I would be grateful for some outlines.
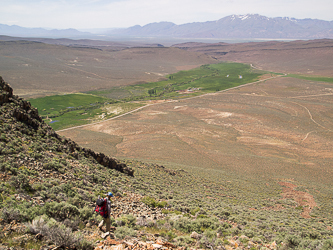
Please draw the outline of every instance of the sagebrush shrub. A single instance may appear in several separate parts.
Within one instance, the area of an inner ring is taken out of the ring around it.
[[[59,248],[64,248],[62,249],[68,248],[72,249],[75,248],[79,248],[83,246],[81,243],[83,240],[83,236],[73,233],[71,228],[66,227],[65,225],[47,217],[47,216],[43,215],[34,219],[32,222],[27,224],[27,228],[28,228],[30,232],[35,234],[39,233],[47,237],[47,239],[53,243]],[[91,245],[86,242],[84,244],[87,248],[85,249],[90,249]]]
[[[4,207],[2,210],[1,218],[4,222],[9,223],[15,220],[16,221],[21,221],[22,219],[21,211],[19,209],[11,207]]]
[[[127,214],[129,215],[124,215],[119,218],[116,222],[118,226],[134,227],[136,223],[136,217],[135,217],[131,214]]]
[[[51,217],[63,220],[67,218],[71,218],[79,215],[80,214],[79,209],[75,206],[66,202],[59,202],[61,203],[55,202],[50,202],[45,204],[45,211],[48,216]]]
[[[115,232],[115,236],[120,239],[124,239],[127,236],[131,237],[135,237],[137,235],[137,231],[134,230],[134,229],[126,227],[127,226],[121,226],[123,227],[118,227]]]
[[[331,249],[333,249],[333,238],[329,238],[331,239],[328,239],[324,242],[323,247],[322,249],[324,250],[328,249],[326,250]]]
[[[33,234],[39,234],[37,233],[43,234],[48,228],[47,224],[46,224],[48,219],[47,216],[43,215],[43,216],[36,217],[32,222],[27,224],[27,229]]]
[[[179,236],[174,239],[177,243],[178,246],[185,246],[194,242],[194,240],[189,236]]]

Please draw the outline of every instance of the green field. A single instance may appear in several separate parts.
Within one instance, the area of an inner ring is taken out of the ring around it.
[[[176,99],[199,95],[207,93],[219,91],[248,83],[254,81],[265,72],[254,71],[249,65],[237,63],[221,63],[217,64],[204,65],[198,68],[187,71],[182,71],[167,76],[166,80],[157,82],[144,83],[132,86],[120,87],[99,91],[91,91],[84,94],[82,93],[71,94],[50,96],[29,100],[33,106],[38,108],[40,114],[45,122],[49,123],[53,129],[58,130],[65,128],[82,125],[107,119],[142,106],[143,104],[134,103],[131,101],[142,101],[154,99],[168,99],[172,98]],[[106,109],[119,110],[115,112],[106,112]]]
[[[293,77],[295,78],[307,80],[318,81],[330,83],[333,83],[333,79],[332,77],[328,77],[312,76],[308,76],[292,74],[288,74],[287,76],[289,77]]]
[[[82,125],[97,121],[104,120],[131,110],[142,105],[135,103],[122,103],[103,97],[95,96],[88,94],[83,94],[79,93],[77,94],[73,94],[49,96],[35,99],[31,99],[29,100],[33,106],[38,108],[39,113],[45,122],[49,124],[53,129],[57,130],[69,127]]]
[[[237,63],[220,63],[218,64],[202,65],[201,67],[186,71],[181,71],[167,76],[166,80],[155,82],[145,83],[132,86],[121,87],[105,90],[88,92],[88,93],[109,98],[127,100],[165,99],[170,98],[181,98],[185,95],[176,91],[181,91],[190,90],[184,97],[200,95],[205,93],[214,92],[245,84],[254,81],[265,72],[254,71],[249,65]]]

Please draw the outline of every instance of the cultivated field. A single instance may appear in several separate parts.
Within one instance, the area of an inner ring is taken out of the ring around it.
[[[274,74],[254,69],[249,65],[237,63],[220,63],[218,64],[207,64],[191,70],[178,72],[174,74],[167,75],[167,80],[147,83],[143,83],[131,86],[114,87],[108,90],[90,91],[85,94],[79,93],[48,96],[38,98],[30,99],[31,104],[39,110],[44,121],[50,124],[52,128],[59,130],[70,127],[106,120],[117,115],[121,115],[132,110],[132,111],[154,100],[154,102],[162,102],[168,99],[181,99],[236,87],[240,85],[247,84],[259,79],[273,78]]]

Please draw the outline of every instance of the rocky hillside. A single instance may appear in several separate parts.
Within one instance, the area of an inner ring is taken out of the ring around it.
[[[270,199],[260,201],[261,192],[244,195],[250,182],[243,186],[244,180],[231,179],[226,175],[218,176],[221,180],[212,179],[209,173],[178,169],[169,169],[159,165],[131,160],[121,161],[81,147],[72,141],[61,137],[42,121],[37,112],[28,102],[14,95],[11,87],[0,77],[0,249],[183,249],[187,248],[198,249],[314,249],[331,249],[333,245],[333,232],[330,222],[319,213],[315,214],[319,218],[307,219],[300,216],[300,211],[292,200],[284,198],[278,193],[270,193]],[[97,226],[102,218],[94,212],[96,198],[104,195],[111,190],[115,195],[112,206],[112,232],[100,231]]]
[[[94,245],[89,241],[85,241],[83,236],[78,237],[73,232],[85,228],[91,231],[81,231],[85,237],[94,234],[100,239],[100,234],[93,231],[92,227],[98,223],[100,218],[93,213],[96,198],[112,190],[116,196],[113,206],[112,214],[115,219],[130,214],[137,218],[156,220],[166,217],[161,212],[161,208],[151,208],[141,201],[142,196],[125,192],[125,184],[117,184],[118,180],[132,179],[135,171],[117,160],[81,147],[72,141],[61,137],[42,121],[36,109],[31,107],[30,103],[14,95],[11,87],[0,77],[0,191],[1,210],[0,229],[0,249],[6,249],[6,246],[20,246],[26,248],[41,246],[50,242],[58,247],[69,247],[90,248]],[[60,238],[52,238],[52,230],[61,227],[65,230],[58,232]],[[53,229],[46,222],[55,224]],[[71,238],[61,240],[66,235]],[[32,235],[24,234],[28,230]],[[40,234],[36,239],[33,234]],[[30,225],[25,224],[25,223],[33,221]],[[44,240],[38,238],[43,236]]]
[[[162,221],[169,215],[170,207],[165,201],[157,201],[153,198],[132,192],[146,190],[149,184],[137,189],[131,187],[139,183],[134,177],[134,169],[117,160],[81,147],[72,141],[61,137],[39,118],[38,112],[30,103],[14,95],[11,87],[0,77],[0,202],[0,249],[8,249],[13,246],[19,249],[94,249],[105,249],[114,245],[130,248],[134,245],[139,249],[153,248],[176,249],[177,245],[186,244],[183,239],[173,244],[168,242],[178,236],[173,232],[161,234],[140,229],[150,228],[154,231],[158,221]],[[102,232],[96,227],[102,218],[93,211],[97,196],[104,196],[110,189],[115,195],[112,206],[112,232]],[[153,166],[168,176],[176,176],[177,172],[168,170],[163,167]],[[152,166],[143,163],[135,163],[145,169]],[[154,187],[149,194],[154,194]],[[175,219],[179,219],[177,213]],[[167,224],[171,223],[169,218]]]

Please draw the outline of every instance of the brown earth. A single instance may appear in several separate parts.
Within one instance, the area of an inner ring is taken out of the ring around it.
[[[333,154],[333,119],[332,115],[333,109],[332,89],[330,84],[314,82],[284,77],[280,77],[260,83],[224,92],[217,93],[191,99],[153,105],[135,113],[98,124],[65,131],[60,133],[87,147],[96,148],[98,143],[103,143],[103,136],[118,138],[117,143],[104,147],[103,152],[107,154],[114,153],[116,157],[132,158],[186,165],[191,166],[230,169],[242,173],[262,173],[293,176],[298,175],[304,177],[308,176],[320,178],[329,182],[332,171],[328,162],[332,162]],[[94,133],[98,132],[99,140],[92,141],[84,139],[90,131]]]
[[[144,47],[132,47],[136,44],[117,43],[96,41],[88,41],[83,40],[77,45],[82,47],[73,47],[72,41],[59,42],[69,46],[27,41],[0,41],[0,62],[1,74],[12,86],[17,94],[24,98],[66,93],[79,92],[100,89],[108,89],[113,87],[160,80],[166,75],[181,70],[188,70],[204,64],[215,63],[219,61],[232,61],[252,64],[255,68],[277,72],[327,76],[333,76],[332,68],[333,62],[333,40],[325,39],[321,40],[281,42],[274,41],[266,42],[238,43],[234,44],[220,43],[215,44],[193,43],[187,43],[175,45],[171,48],[142,45]]]
[[[310,193],[294,190],[298,187],[296,185],[288,182],[279,182],[280,185],[283,186],[283,190],[282,197],[295,200],[298,204],[298,205],[302,206],[302,211],[301,216],[305,218],[311,218],[310,214],[312,209],[317,206],[317,205],[312,195],[308,194]]]
[[[100,89],[108,89],[117,86],[131,85],[137,83],[156,81],[164,78],[165,75],[179,71],[181,69],[191,69],[207,63],[215,63],[216,60],[204,54],[195,52],[189,52],[175,48],[144,47],[138,48],[134,47],[120,50],[110,50],[107,46],[105,50],[93,48],[80,48],[55,45],[24,41],[0,41],[0,60],[1,76],[15,89],[15,93],[23,98],[86,91]]]
[[[297,74],[314,75],[333,77],[333,72],[332,68],[333,62],[333,39],[323,39],[321,40],[298,41],[284,42],[273,41],[267,42],[256,42],[231,44],[223,43],[208,44],[200,43],[189,43],[174,45],[176,47],[189,51],[201,52],[211,56],[221,61],[231,61],[252,64],[259,69],[276,72],[293,73]]]
[[[212,168],[232,172],[236,175],[267,181],[275,179],[277,183],[287,178],[295,178],[295,185],[305,186],[310,190],[316,189],[319,182],[322,188],[321,192],[331,192],[325,186],[332,184],[333,171],[331,167],[333,158],[333,89],[331,84],[284,77],[279,77],[258,83],[227,91],[190,99],[152,105],[132,114],[98,124],[61,132],[59,133],[74,140],[83,146],[95,149],[119,158],[131,158],[160,163],[167,166],[206,168]],[[289,199],[293,199],[304,208],[301,214],[306,219],[316,204],[314,191],[305,192],[297,191],[291,188],[283,188],[282,196]],[[112,141],[116,143],[104,144],[104,140]],[[88,140],[93,136],[95,140]]]
[[[131,158],[180,167],[212,168],[260,179],[276,178],[277,182],[287,178],[294,178],[297,185],[307,182],[308,187],[315,188],[319,182],[324,187],[332,184],[333,132],[333,84],[283,77],[279,77],[227,91],[179,101],[157,103],[141,110],[118,118],[97,124],[64,131],[59,133],[70,138],[82,145],[119,158]],[[196,44],[180,45],[176,48],[132,48],[120,51],[104,51],[89,49],[68,48],[61,46],[30,43],[6,47],[8,44],[0,43],[0,65],[7,79],[20,91],[15,94],[31,95],[90,90],[130,84],[136,81],[152,81],[162,77],[167,73],[175,72],[182,67],[190,67],[219,60],[252,63],[255,67],[284,73],[299,73],[311,75],[333,76],[332,48],[333,40],[319,40],[315,41],[276,42],[237,44]]]
[[[310,191],[305,194],[291,189],[285,190],[289,197],[305,207],[301,216],[308,217],[315,205],[309,197],[317,194],[313,191],[321,183],[321,192],[330,193],[330,189],[324,188],[332,184],[333,132],[333,89],[332,84],[285,77],[278,77],[235,89],[184,100],[156,104],[125,116],[98,124],[60,132],[64,136],[72,138],[80,144],[95,149],[99,148],[106,154],[111,154],[120,158],[132,158],[160,163],[165,165],[186,168],[212,168],[266,181],[274,179],[278,182],[290,178],[295,178],[295,185],[305,185]],[[320,40],[316,41],[275,42],[238,44],[222,44],[208,45],[196,44],[178,45],[183,49],[206,53],[219,59],[251,63],[256,67],[277,72],[332,76],[332,40]],[[309,196],[306,204],[299,197]],[[92,135],[97,139],[93,141],[89,139]],[[115,142],[105,144],[105,140]]]

